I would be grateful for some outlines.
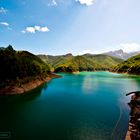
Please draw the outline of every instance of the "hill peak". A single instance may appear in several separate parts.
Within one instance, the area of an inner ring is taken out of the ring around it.
[[[63,56],[68,57],[74,56],[70,53],[68,53]]]
[[[140,53],[140,52],[131,52],[129,53],[125,52],[121,49],[113,51],[110,51],[103,54],[109,55],[115,57],[122,58],[120,59],[125,59],[125,60]]]

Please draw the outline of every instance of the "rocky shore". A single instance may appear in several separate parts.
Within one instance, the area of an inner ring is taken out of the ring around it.
[[[21,82],[17,82],[17,81],[13,84],[15,85],[12,84],[3,88],[0,89],[0,95],[9,95],[22,94],[35,88],[46,82],[48,82],[52,79],[55,78],[59,78],[60,76],[54,74],[50,74],[49,76],[44,78],[40,77],[39,76],[34,78],[28,82],[24,83],[21,84]]]
[[[140,91],[136,91],[134,92],[128,93],[127,96],[129,95],[133,95],[131,96],[131,100],[130,103],[128,103],[130,107],[131,111],[130,113],[129,126],[128,131],[126,135],[126,139],[124,140],[140,140]]]

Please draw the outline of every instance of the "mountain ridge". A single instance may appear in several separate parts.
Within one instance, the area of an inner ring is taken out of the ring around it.
[[[66,55],[75,56],[90,55],[108,55],[113,57],[120,58],[125,60],[131,57],[139,54],[140,52],[140,51],[133,51],[128,53],[128,52],[123,51],[123,49],[117,49],[119,50],[114,50],[106,52],[95,54],[97,53],[88,53],[76,55],[73,55],[72,53],[68,53],[61,55],[62,54],[58,55],[43,54],[37,54],[37,56],[44,56],[42,55],[47,56],[54,56],[52,57],[59,56],[68,56]]]
[[[140,54],[139,54],[135,56],[134,56],[119,64],[115,67],[113,71],[121,73],[126,73],[140,75]]]
[[[125,52],[121,49],[118,50],[112,51],[111,51],[103,53],[104,54],[116,57],[126,60],[127,59],[140,53],[140,51],[131,52],[129,53]]]
[[[104,70],[108,70],[115,66],[123,61],[122,59],[117,58],[103,54],[91,55],[93,54],[76,55],[78,56],[68,55],[67,54],[65,55],[54,56],[48,55],[36,55],[39,57],[45,62],[50,64],[54,69],[55,72],[64,71],[64,72],[67,71],[71,72],[78,71],[87,71]]]

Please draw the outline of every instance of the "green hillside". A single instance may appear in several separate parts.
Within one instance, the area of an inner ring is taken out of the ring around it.
[[[3,87],[7,85],[12,83],[12,81],[17,81],[28,82],[24,80],[26,79],[27,80],[33,79],[31,78],[34,77],[39,76],[43,78],[44,77],[50,72],[50,68],[48,64],[42,61],[41,59],[34,55],[26,51],[15,51],[10,45],[6,48],[1,48],[0,51],[0,67],[1,65],[0,72],[0,87]]]
[[[87,54],[83,55],[86,59],[91,61],[95,63],[96,64],[95,67],[97,69],[101,69],[99,68],[104,69],[109,69],[117,65],[122,62],[123,62],[123,60],[119,58],[114,57],[102,54],[94,55]]]
[[[54,56],[47,55],[49,56],[43,55],[38,55],[43,61],[49,63],[54,68],[55,72],[67,72],[82,71],[86,71],[103,70],[109,70],[115,66],[123,61],[122,59],[117,58],[106,55],[95,55],[87,54],[79,56],[73,56],[72,54],[66,54],[68,55]]]
[[[135,55],[137,56],[132,57],[118,65],[114,68],[114,71],[122,73],[120,72],[126,72],[132,74],[140,74],[140,53],[139,55]]]

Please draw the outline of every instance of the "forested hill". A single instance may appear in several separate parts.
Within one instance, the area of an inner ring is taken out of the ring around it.
[[[122,73],[126,73],[135,74],[139,75],[140,73],[140,54],[135,56],[134,56],[121,63],[114,68],[114,71]]]
[[[48,64],[42,61],[41,59],[34,55],[26,51],[15,51],[10,44],[7,48],[0,48],[0,83],[0,87],[2,87],[6,86],[10,83],[11,85],[12,81],[18,81],[27,82],[34,77],[38,76],[41,78],[46,77],[49,72],[50,72],[50,68]],[[26,79],[27,81],[24,80]]]
[[[98,55],[87,54],[79,56],[74,56],[71,54],[67,54],[65,55],[56,56],[44,55],[38,55],[44,62],[48,63],[53,67],[55,72],[67,72],[82,71],[86,71],[103,70],[109,70],[113,68],[115,66],[123,61],[122,59],[117,58],[110,56],[102,54]]]

